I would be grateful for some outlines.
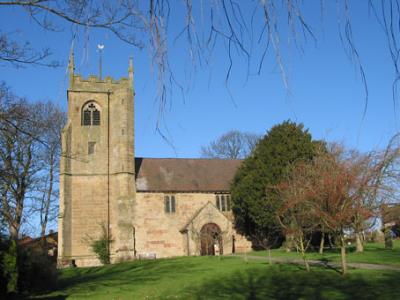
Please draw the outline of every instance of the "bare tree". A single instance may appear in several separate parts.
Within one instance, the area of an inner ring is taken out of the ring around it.
[[[69,25],[80,27],[86,30],[93,28],[103,29],[111,32],[123,41],[137,47],[142,47],[141,42],[137,41],[135,36],[140,33],[147,20],[140,20],[144,16],[139,10],[139,4],[134,1],[125,0],[113,1],[104,0],[96,1],[86,1],[36,0],[30,1],[13,0],[9,1],[0,1],[0,7],[11,7],[20,8],[26,12],[36,25],[48,31],[58,32],[64,30]],[[49,47],[39,50],[32,48],[29,41],[21,43],[13,39],[13,33],[8,33],[0,32],[0,61],[8,62],[18,67],[28,64],[32,64],[52,66],[57,66],[57,62],[49,62],[48,60],[52,53]],[[76,29],[72,31],[76,34]]]
[[[55,67],[59,65],[57,61],[47,62],[46,60],[51,54],[50,49],[46,48],[39,51],[32,48],[29,42],[21,44],[13,40],[12,39],[12,35],[3,33],[0,30],[0,60],[11,64],[16,67],[20,67],[29,64],[42,65],[46,66]]]
[[[273,226],[269,226],[268,230],[258,231],[260,230],[254,230],[253,234],[251,236],[252,246],[256,249],[262,248],[262,249],[266,250],[268,257],[268,263],[272,265],[272,260],[271,249],[280,245],[282,241],[283,237],[282,235],[282,231],[280,227],[272,225]]]
[[[399,159],[400,155],[399,138],[398,134],[390,140],[388,145],[384,151],[375,151],[362,155],[357,153],[350,157],[351,161],[350,163],[356,179],[355,186],[350,195],[354,201],[354,205],[358,208],[352,220],[352,228],[356,237],[356,251],[361,253],[364,249],[363,244],[365,239],[363,234],[367,228],[372,226],[375,222],[369,220],[378,218],[380,214],[380,208],[383,203],[391,200],[397,197],[399,173]],[[366,209],[369,213],[365,213]]]
[[[347,273],[346,252],[344,234],[345,229],[350,226],[352,218],[355,214],[352,200],[348,194],[354,180],[353,176],[348,171],[345,165],[340,162],[337,157],[330,154],[322,154],[314,158],[312,162],[299,162],[293,166],[289,176],[290,180],[281,184],[278,188],[285,204],[284,207],[290,207],[289,215],[290,217],[287,227],[294,226],[294,234],[299,237],[300,242],[304,235],[301,230],[304,222],[307,224],[313,223],[315,227],[322,223],[325,228],[336,235],[340,240],[342,271],[343,275]],[[285,216],[286,210],[281,215]],[[298,219],[303,222],[297,222]]]
[[[174,85],[181,87],[174,75],[169,56],[170,48],[179,40],[187,47],[180,47],[187,54],[194,71],[198,65],[203,66],[209,64],[216,49],[222,48],[226,53],[226,82],[227,86],[238,60],[243,60],[247,66],[247,74],[260,74],[268,55],[272,55],[280,71],[285,88],[289,88],[289,82],[286,70],[286,58],[284,48],[293,44],[301,53],[307,41],[318,42],[318,28],[322,28],[322,23],[310,19],[304,12],[305,8],[312,11],[309,15],[320,15],[321,19],[332,15],[337,20],[339,36],[345,51],[358,70],[365,87],[365,110],[368,104],[368,96],[367,79],[353,35],[351,13],[353,3],[347,0],[337,1],[333,10],[330,3],[319,1],[312,4],[292,0],[240,1],[227,0],[217,1],[199,1],[185,0],[178,3],[167,0],[152,0],[146,1],[124,0],[75,1],[71,0],[10,0],[0,2],[0,8],[12,7],[22,9],[32,21],[43,29],[56,32],[70,30],[74,39],[82,31],[87,37],[93,28],[110,32],[122,41],[137,48],[147,48],[151,61],[151,65],[155,67],[155,75],[158,81],[158,95],[160,102],[160,113],[164,109],[167,96]],[[376,25],[369,20],[370,26],[380,26],[387,41],[389,52],[394,66],[395,76],[393,83],[393,91],[395,95],[399,77],[399,60],[397,54],[399,50],[399,27],[395,26],[400,16],[396,1],[367,1],[365,9],[365,17],[373,16],[376,20]],[[51,50],[48,46],[43,49],[34,49],[29,41],[21,43],[9,32],[0,31],[0,61],[19,66],[34,64],[55,66],[57,63],[50,61]],[[172,25],[171,18],[175,21]]]
[[[35,114],[38,121],[38,125],[41,130],[41,139],[43,142],[42,146],[38,154],[38,158],[42,163],[42,168],[40,171],[40,179],[37,185],[37,195],[35,195],[36,202],[33,209],[39,214],[40,222],[41,237],[44,238],[48,223],[52,221],[56,218],[58,210],[58,179],[59,161],[61,153],[61,142],[60,138],[61,132],[66,120],[66,114],[62,110],[51,102],[39,103],[35,104]]]
[[[312,235],[318,227],[319,221],[313,210],[312,203],[310,200],[310,187],[308,170],[309,172],[309,163],[305,162],[306,163],[298,163],[291,166],[286,180],[275,187],[279,194],[282,200],[282,204],[280,208],[277,212],[277,216],[279,223],[282,227],[287,237],[290,237],[297,250],[301,255],[307,271],[311,271],[306,256],[306,252],[310,244]]]
[[[23,222],[32,214],[37,214],[40,218],[41,232],[43,236],[50,216],[55,214],[56,185],[57,177],[58,160],[60,153],[60,132],[65,119],[65,114],[52,103],[30,103],[23,99],[16,96],[3,84],[0,88],[0,184],[1,199],[0,212],[1,217],[7,224],[10,237],[17,240]]]
[[[201,156],[207,158],[237,159],[242,159],[250,155],[252,151],[261,137],[261,136],[251,133],[246,133],[235,130],[233,130],[224,134],[208,145],[201,148]]]
[[[347,273],[345,231],[351,229],[359,236],[367,221],[379,210],[379,194],[387,195],[391,190],[389,183],[395,172],[388,172],[397,161],[399,156],[399,149],[392,141],[386,150],[380,153],[371,153],[364,155],[352,152],[348,156],[343,149],[337,147],[321,153],[310,162],[297,162],[289,172],[289,179],[278,187],[284,203],[284,207],[295,208],[289,212],[290,220],[287,226],[294,226],[298,229],[298,219],[303,220],[305,216],[315,224],[322,227],[336,236],[340,242],[342,270],[343,275]],[[283,216],[287,216],[289,209],[285,209]],[[362,243],[358,240],[358,247],[362,250]]]
[[[0,134],[0,187],[2,206],[1,213],[8,226],[9,234],[12,239],[17,239],[23,220],[23,216],[26,196],[36,181],[36,175],[40,168],[40,164],[34,157],[37,146],[37,140],[34,136],[36,130],[30,119],[32,111],[26,101],[22,99],[17,99],[12,103],[8,103],[8,107],[2,106],[4,114],[7,114],[7,121],[0,122],[1,129]],[[23,131],[30,131],[30,135],[23,134]]]

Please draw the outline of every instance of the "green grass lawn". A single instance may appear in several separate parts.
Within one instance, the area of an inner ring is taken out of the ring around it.
[[[348,247],[347,252],[347,262],[364,263],[400,266],[400,240],[396,240],[394,243],[394,249],[385,249],[383,243],[367,243],[365,246],[364,252],[360,253],[355,253],[355,246]],[[318,251],[311,251],[307,252],[307,258],[310,260],[324,260],[332,262],[340,262],[340,249],[332,249],[334,250],[325,249],[325,253],[319,255]],[[294,251],[295,252],[287,252],[283,249],[274,249],[270,251],[272,257],[286,258],[301,259],[300,255]],[[253,251],[248,255],[267,256],[267,251]]]
[[[61,271],[58,289],[43,295],[37,295],[31,298],[48,299],[196,299],[375,299],[398,299],[400,295],[398,286],[400,271],[351,270],[349,276],[343,277],[335,270],[317,267],[313,267],[310,273],[305,272],[301,266],[286,264],[279,264],[269,265],[263,260],[257,260],[246,262],[240,257],[184,257],[180,258],[130,262],[102,267],[91,268],[71,269]]]

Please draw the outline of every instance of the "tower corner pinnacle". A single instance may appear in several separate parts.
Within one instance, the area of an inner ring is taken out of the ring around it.
[[[128,68],[129,78],[130,82],[134,81],[133,80],[134,67],[133,66],[133,58],[134,57],[130,56],[129,61],[129,70]]]
[[[74,62],[74,54],[72,50],[69,57],[68,69],[69,75],[69,81],[70,86],[72,86],[74,78],[74,73],[75,69]]]

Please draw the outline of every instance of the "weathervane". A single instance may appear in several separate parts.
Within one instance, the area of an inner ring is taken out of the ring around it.
[[[99,79],[102,80],[102,53],[104,48],[104,44],[98,44],[97,46],[99,53]]]

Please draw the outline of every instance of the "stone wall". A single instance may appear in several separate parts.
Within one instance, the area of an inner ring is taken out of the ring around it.
[[[86,79],[73,74],[73,61],[70,65],[70,84],[68,92],[68,122],[62,133],[62,155],[60,166],[59,248],[58,253],[60,266],[74,260],[77,266],[99,265],[99,261],[90,248],[90,242],[102,235],[102,226],[105,226],[113,241],[110,248],[111,257],[113,262],[134,258],[141,254],[153,253],[158,257],[167,257],[199,254],[199,232],[206,223],[216,223],[221,230],[223,238],[223,254],[231,254],[233,247],[237,252],[250,251],[250,243],[244,238],[236,233],[232,226],[232,212],[220,212],[215,206],[215,193],[175,193],[176,209],[174,213],[165,213],[164,202],[164,193],[136,192],[134,150],[134,92],[132,87],[133,67],[131,62],[129,77],[116,81],[109,77],[101,80],[95,76],[90,76]],[[82,109],[88,102],[93,102],[100,112],[100,125],[82,126]],[[91,152],[90,144],[95,145]]]
[[[132,244],[133,239],[132,230],[132,207],[135,196],[134,163],[133,92],[131,80],[126,78],[116,81],[108,77],[103,81],[94,76],[85,79],[73,73],[70,77],[70,84],[68,92],[68,122],[62,134],[62,158],[60,164],[59,261],[62,263],[73,259],[78,266],[99,264],[90,248],[90,241],[100,237],[103,225],[112,234],[115,241],[112,245],[110,253],[116,258],[129,258],[132,254],[128,245]],[[82,126],[82,109],[88,103],[93,103],[100,112],[100,125]],[[93,151],[89,151],[90,143],[94,144]]]
[[[223,239],[223,254],[231,254],[234,242],[235,253],[244,252],[251,250],[251,243],[233,229],[231,212],[220,212],[215,206],[215,193],[174,193],[176,201],[176,213],[166,213],[164,206],[164,193],[143,193],[137,192],[134,204],[134,219],[127,222],[133,224],[132,240],[127,243],[125,250],[129,252],[129,257],[118,256],[119,251],[115,243],[117,239],[114,229],[116,222],[112,220],[111,231],[113,240],[112,247],[112,261],[116,262],[126,259],[133,259],[135,254],[137,259],[140,255],[154,254],[158,258],[200,254],[200,239],[199,234],[202,227],[208,223],[215,223],[221,228]],[[71,254],[78,266],[86,266],[99,265],[98,261],[85,242],[85,235],[89,232],[99,234],[99,223],[101,219],[106,217],[104,213],[105,209],[101,203],[97,203],[92,208],[88,203],[79,203],[73,206],[72,235],[71,246],[73,250]],[[87,215],[82,215],[87,211],[91,212]],[[100,199],[100,194],[94,197]],[[81,185],[77,181],[76,186]]]
[[[251,250],[251,244],[234,230],[232,224],[232,212],[220,212],[215,206],[215,194],[211,193],[174,193],[176,201],[176,209],[175,213],[166,213],[164,207],[164,193],[142,193],[138,192],[136,195],[135,216],[134,222],[136,230],[136,254],[155,253],[157,257],[166,257],[192,255],[200,255],[198,235],[203,225],[210,223],[214,223],[219,226],[223,234],[223,249],[224,254],[228,254],[232,253],[232,245],[234,236],[235,249],[237,253]]]

